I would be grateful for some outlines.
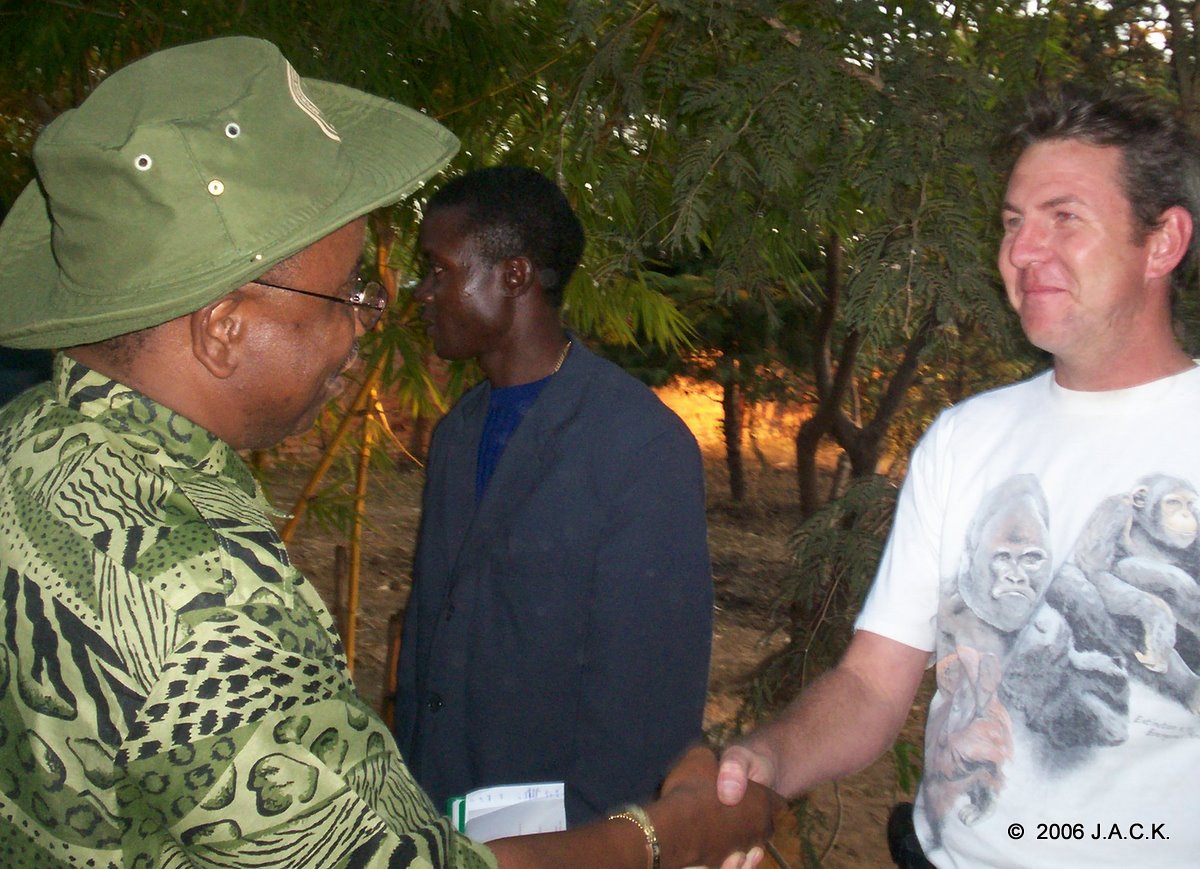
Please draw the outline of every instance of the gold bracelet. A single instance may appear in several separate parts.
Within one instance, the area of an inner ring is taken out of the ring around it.
[[[661,855],[659,841],[653,825],[648,815],[639,805],[629,805],[616,812],[609,814],[607,820],[626,820],[636,825],[644,835],[648,851],[648,869],[660,869],[660,859]]]

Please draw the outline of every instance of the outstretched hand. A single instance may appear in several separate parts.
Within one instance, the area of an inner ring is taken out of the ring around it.
[[[676,835],[682,834],[686,841],[676,840],[681,850],[680,857],[690,863],[733,869],[737,867],[752,869],[762,859],[761,850],[751,847],[768,839],[773,829],[773,815],[783,804],[782,799],[771,790],[755,782],[745,784],[737,804],[725,804],[717,798],[717,758],[710,749],[698,746],[689,750],[670,772],[661,790],[660,800],[651,808]]]
[[[737,805],[744,797],[750,782],[756,782],[774,790],[777,786],[775,765],[772,759],[764,753],[752,749],[743,745],[732,745],[723,752],[717,777],[717,792],[719,800],[724,804],[730,806]]]

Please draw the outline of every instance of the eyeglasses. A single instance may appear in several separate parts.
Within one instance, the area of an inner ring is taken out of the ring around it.
[[[335,296],[273,283],[258,279],[254,279],[249,282],[264,286],[313,297],[326,299],[354,307],[358,318],[365,331],[370,331],[376,326],[389,302],[389,298],[385,287],[377,281],[366,281],[361,277],[356,277],[350,283],[353,288],[348,296]]]

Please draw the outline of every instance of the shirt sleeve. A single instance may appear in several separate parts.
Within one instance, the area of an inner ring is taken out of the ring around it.
[[[914,648],[931,651],[935,648],[940,579],[941,533],[945,504],[939,479],[952,453],[945,442],[948,427],[944,417],[932,426],[915,449],[899,497],[893,523],[874,582],[854,627],[882,635]]]

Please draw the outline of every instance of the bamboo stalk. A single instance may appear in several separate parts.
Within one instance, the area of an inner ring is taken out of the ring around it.
[[[382,374],[387,354],[381,352],[375,359],[358,393],[348,409],[333,437],[308,482],[292,507],[291,516],[280,533],[281,538],[285,544],[289,543],[312,498],[325,474],[332,465],[353,421],[360,417],[369,400],[375,395],[375,388]]]
[[[351,675],[354,669],[362,550],[362,533],[366,508],[366,498],[369,475],[369,465],[375,439],[375,428],[368,414],[363,421],[363,436],[359,454],[354,501],[354,511],[350,541],[350,556],[345,617],[345,635],[343,639]],[[377,402],[375,388],[371,389],[366,406],[373,408]]]

